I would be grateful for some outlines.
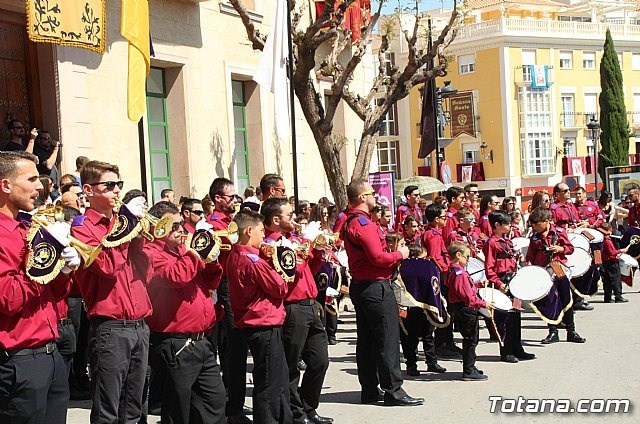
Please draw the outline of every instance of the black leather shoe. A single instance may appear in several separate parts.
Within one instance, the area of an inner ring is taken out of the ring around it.
[[[313,413],[315,414],[307,415],[307,419],[310,423],[317,424],[330,424],[334,422],[333,418],[319,416],[317,413]]]
[[[245,405],[244,407],[243,405],[243,413],[246,415],[253,415],[253,409],[250,407]]]
[[[440,373],[444,373],[446,372],[446,368],[443,367],[436,363],[437,364],[432,365],[428,365],[428,367],[427,371],[429,372]]]
[[[613,301],[609,298],[605,298],[604,301],[604,303],[610,303]]]
[[[591,305],[587,303],[583,302],[580,303],[572,305],[574,310],[590,311],[594,309],[595,308]]]
[[[329,338],[328,340],[328,344],[331,345],[336,345],[337,343],[337,339],[335,338]]]
[[[417,365],[412,365],[414,366],[407,366],[406,373],[410,376],[419,376],[420,374],[419,370],[417,369]]]
[[[483,381],[488,379],[488,376],[481,373],[476,369],[475,369],[469,374],[463,374],[463,381]]]
[[[418,406],[424,404],[424,398],[414,398],[408,395],[406,395],[401,398],[397,399],[385,394],[384,399],[384,406]]]
[[[550,332],[547,336],[547,337],[540,342],[543,344],[549,344],[559,342],[559,337],[557,332]]]
[[[480,373],[478,374],[484,375],[484,372],[476,367],[472,368],[476,371],[474,372]]]
[[[567,333],[567,342],[580,343],[585,343],[586,339],[580,336],[577,332],[573,331]]]
[[[518,363],[519,361],[517,357],[513,355],[504,355],[506,356],[501,356],[500,360],[503,362],[510,363]]]
[[[617,303],[624,303],[628,302],[628,299],[627,299],[620,295],[621,296],[616,296],[614,299],[616,304]]]
[[[372,404],[383,401],[384,399],[384,392],[379,390],[378,393],[372,396],[365,396],[361,393],[361,404]]]
[[[528,353],[523,351],[524,352],[519,353],[515,355],[519,360],[532,360],[536,358],[536,355],[532,353]]]

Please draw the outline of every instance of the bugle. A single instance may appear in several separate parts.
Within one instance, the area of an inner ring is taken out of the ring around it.
[[[237,243],[239,237],[238,232],[238,227],[235,222],[231,222],[227,228],[228,229],[215,231],[213,233],[214,241],[220,246],[220,250],[224,250],[227,251],[231,250],[233,244]],[[226,238],[230,243],[228,244],[222,242],[222,237]]]

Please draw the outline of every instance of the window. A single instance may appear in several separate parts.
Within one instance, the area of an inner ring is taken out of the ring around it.
[[[590,70],[595,70],[596,68],[595,52],[588,52],[584,51],[583,54],[583,69]]]
[[[563,140],[564,157],[576,157],[577,155],[576,144],[576,138],[574,137],[568,137]]]
[[[468,163],[479,162],[480,158],[479,149],[477,145],[468,145],[463,147],[464,151],[464,156],[463,161],[464,163]]]
[[[379,132],[379,136],[398,136],[398,125],[396,120],[397,108],[395,103],[389,110],[383,119],[381,127]],[[380,99],[377,101],[378,105],[382,104],[384,100]]]
[[[589,138],[586,139],[587,155],[589,157],[594,157],[595,153],[593,152],[595,152],[593,140],[592,140]]]
[[[562,115],[561,126],[564,128],[571,128],[575,127],[575,118],[574,95],[572,94],[561,94]]]
[[[246,122],[245,82],[232,80],[232,93],[233,111],[234,129],[233,162],[233,174],[234,184],[238,193],[244,192],[245,188],[249,186],[249,169],[248,142]]]
[[[154,203],[160,200],[160,194],[163,189],[172,187],[169,144],[169,132],[167,108],[167,94],[165,80],[165,73],[164,69],[158,68],[151,68],[147,78],[146,91],[147,113],[148,133],[151,179],[151,196]]]
[[[536,50],[531,50],[523,49],[522,52],[523,77],[524,82],[532,82],[531,68],[532,67],[528,65],[536,65]]]
[[[633,96],[633,113],[634,111],[633,120],[633,124],[638,125],[640,125],[640,93],[634,93]]]
[[[560,51],[560,69],[572,69],[573,65],[572,63],[573,57],[573,52],[571,51]]]
[[[382,172],[395,171],[397,176],[399,171],[398,162],[399,153],[398,150],[398,140],[387,140],[383,141],[377,141],[378,172]]]
[[[633,53],[632,56],[632,70],[640,70],[640,53]]]
[[[459,69],[459,74],[466,74],[475,72],[475,54],[470,54],[468,55],[463,55],[458,57]]]
[[[592,18],[591,17],[579,16],[566,16],[562,15],[557,17],[559,21],[563,21],[570,22],[568,21],[577,22],[592,22]]]
[[[555,153],[552,135],[551,110],[550,94],[548,89],[541,89],[531,90],[524,86],[518,89],[518,101],[519,113],[522,168],[525,175],[550,174],[555,173]]]
[[[591,121],[591,119],[597,119],[598,112],[597,101],[597,94],[593,93],[588,93],[584,95],[584,105],[585,121],[585,125]]]

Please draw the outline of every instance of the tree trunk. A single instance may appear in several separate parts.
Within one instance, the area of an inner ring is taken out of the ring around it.
[[[316,140],[324,168],[336,206],[339,211],[343,210],[348,203],[346,191],[346,183],[344,177],[340,160],[340,153],[337,149],[332,137],[331,133],[324,135],[314,132],[314,136]]]
[[[362,179],[368,179],[369,170],[372,156],[375,150],[376,144],[373,135],[363,131],[363,134],[355,163],[351,181]]]

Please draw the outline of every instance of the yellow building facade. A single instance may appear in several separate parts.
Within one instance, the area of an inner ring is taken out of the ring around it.
[[[526,203],[534,191],[550,187],[568,177],[570,184],[580,184],[593,191],[594,176],[589,158],[594,156],[594,145],[586,126],[592,118],[599,119],[600,68],[606,29],[610,28],[622,69],[625,100],[632,135],[630,142],[631,161],[635,161],[636,141],[640,142],[640,15],[633,4],[619,2],[616,7],[588,3],[570,5],[543,0],[528,0],[516,2],[500,2],[479,0],[471,2],[457,36],[445,53],[449,60],[448,75],[437,82],[440,88],[446,79],[460,94],[469,93],[473,95],[475,134],[461,134],[451,137],[455,122],[445,124],[445,137],[453,139],[444,150],[444,159],[451,170],[453,184],[463,185],[472,181],[478,184],[481,191],[494,193],[500,196],[522,196],[521,200]],[[414,87],[409,100],[411,127],[412,162],[414,174],[423,173],[433,158],[417,159],[421,104],[419,89]],[[451,116],[451,99],[443,99],[446,116]],[[473,173],[458,171],[472,167]]]

